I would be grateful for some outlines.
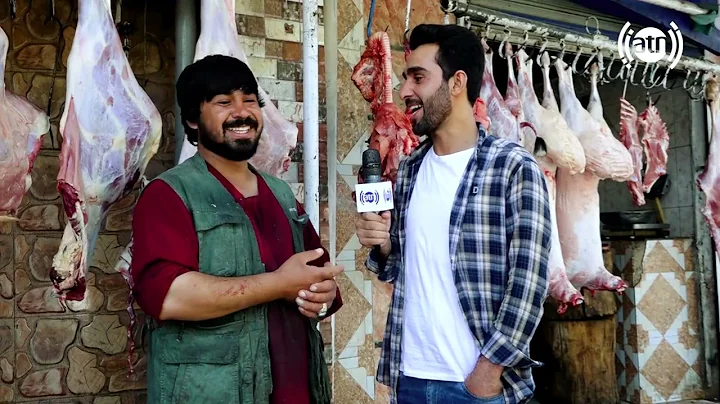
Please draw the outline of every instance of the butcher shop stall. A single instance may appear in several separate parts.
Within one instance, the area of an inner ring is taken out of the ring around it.
[[[441,8],[480,35],[486,50],[486,67],[476,115],[496,135],[517,140],[534,153],[544,172],[554,210],[552,249],[549,264],[551,287],[544,318],[533,342],[532,353],[547,366],[535,370],[538,401],[550,403],[656,403],[692,399],[717,399],[720,380],[718,369],[718,251],[720,247],[720,98],[720,23],[716,7],[678,1],[534,1],[474,0],[463,2],[443,0]]]

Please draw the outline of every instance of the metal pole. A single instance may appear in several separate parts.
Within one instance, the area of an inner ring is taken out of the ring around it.
[[[319,72],[317,22],[318,0],[306,0],[302,2],[303,20],[303,119],[304,195],[304,207],[316,231],[320,232],[319,223],[319,89],[318,85],[319,79]]]
[[[176,83],[184,68],[193,62],[196,42],[198,38],[197,27],[196,5],[194,0],[179,0],[176,2],[175,43],[175,81]],[[179,106],[176,98],[175,103],[175,165],[178,162],[180,155],[184,139],[184,130],[181,119]]]
[[[489,13],[483,8],[475,5],[462,3],[454,0],[441,0],[441,8],[445,11],[452,13],[457,17],[469,16],[471,19],[493,24],[522,32],[527,32],[536,36],[545,36],[549,39],[563,40],[567,44],[574,44],[592,49],[598,48],[604,51],[617,53],[618,45],[617,41],[601,38],[584,36],[556,29],[550,26],[534,22],[527,22],[513,16],[501,16],[498,12]],[[683,57],[674,68],[678,70],[697,70],[709,72],[720,73],[720,65],[694,58]],[[662,60],[656,63],[663,66],[668,66],[670,62]]]
[[[336,239],[337,225],[337,155],[338,83],[338,50],[337,17],[338,9],[337,0],[324,0],[324,47],[326,85],[327,137],[328,196],[329,224],[329,252],[331,262],[334,266],[337,256],[337,243]],[[335,338],[336,316],[331,316],[332,366],[333,371],[331,377],[332,381],[333,398],[336,384],[334,376],[337,353],[336,352]]]

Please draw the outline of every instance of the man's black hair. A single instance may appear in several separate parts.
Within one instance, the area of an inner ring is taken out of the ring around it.
[[[443,71],[443,79],[446,81],[460,69],[467,74],[467,83],[468,99],[472,107],[479,95],[485,63],[484,49],[478,37],[467,28],[457,25],[420,24],[412,30],[409,40],[409,46],[412,51],[425,44],[437,44],[439,48],[436,55],[436,61]]]
[[[210,102],[216,95],[230,94],[235,91],[239,90],[246,94],[253,94],[257,96],[261,107],[265,105],[260,97],[257,82],[250,68],[237,58],[223,55],[210,55],[187,66],[179,76],[176,86],[176,93],[182,122],[188,141],[197,146],[198,136],[197,130],[190,127],[187,122],[199,123],[200,107],[203,102]]]

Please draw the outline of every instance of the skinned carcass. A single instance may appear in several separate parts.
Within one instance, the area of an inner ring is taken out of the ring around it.
[[[714,241],[715,247],[715,251],[720,255],[720,87],[715,76],[708,80],[706,90],[706,98],[710,104],[711,136],[707,160],[704,171],[699,176],[697,182],[698,187],[705,195],[705,205],[702,207],[701,212],[710,228],[710,232]]]
[[[487,108],[483,100],[479,96],[474,103],[473,108],[473,114],[476,122],[480,123],[487,132],[491,131],[490,130],[491,123],[487,113]]]
[[[532,82],[532,71],[533,63],[524,51],[520,50],[517,55],[518,69],[518,84],[520,97],[527,119],[537,131],[535,158],[543,171],[549,197],[552,230],[550,254],[548,260],[548,269],[550,280],[549,295],[558,302],[558,313],[564,313],[568,305],[575,306],[581,304],[584,300],[582,295],[572,284],[567,277],[557,225],[556,202],[556,172],[559,164],[573,173],[583,173],[585,164],[584,150],[578,139],[565,122],[559,111],[550,82],[549,72],[550,62],[546,52],[542,58],[544,85],[543,104],[541,105],[535,93]]]
[[[493,72],[493,51],[487,43],[485,39],[481,40],[485,53],[485,63],[480,92],[480,98],[485,104],[487,111],[487,115],[492,125],[492,130],[488,132],[494,136],[508,140],[521,145],[523,144],[521,125],[517,118],[506,102],[495,83]]]
[[[288,171],[290,164],[290,153],[297,145],[298,129],[296,125],[286,120],[275,106],[266,92],[258,85],[259,97],[265,104],[262,108],[264,130],[261,135],[256,154],[248,161],[257,169],[276,176]],[[234,57],[248,65],[247,58],[239,39],[235,17],[235,0],[201,0],[201,31],[196,46],[194,62],[207,56],[217,54]],[[188,142],[185,135],[180,157],[179,164],[196,153],[197,147]]]
[[[42,144],[42,137],[50,128],[48,116],[25,99],[12,93],[4,85],[5,63],[9,46],[9,41],[5,32],[0,27],[0,190],[0,221],[15,221],[17,210],[32,183],[31,173]]]
[[[398,167],[401,159],[409,155],[419,144],[419,138],[412,132],[412,124],[408,116],[404,113],[393,103],[392,92],[392,71],[390,41],[386,32],[377,32],[368,38],[365,49],[358,64],[354,68],[351,78],[365,100],[371,103],[370,109],[374,117],[373,129],[368,142],[368,148],[377,149],[380,155],[383,181],[390,181],[394,187]],[[362,176],[358,174],[358,181],[362,182]]]
[[[621,141],[625,146],[630,154],[633,162],[633,174],[626,184],[632,196],[633,201],[635,205],[640,206],[646,204],[643,188],[642,168],[643,166],[643,149],[640,143],[638,132],[638,115],[636,110],[632,104],[623,97],[620,100],[621,109],[620,110],[620,129],[619,136]]]
[[[513,49],[511,43],[506,41],[505,50],[505,57],[508,66],[508,80],[506,94],[504,100],[507,106],[520,126],[519,133],[519,144],[523,146],[529,152],[533,153],[537,135],[532,124],[526,121],[516,79],[513,64],[513,59],[518,60],[514,55]]]
[[[628,286],[621,278],[614,276],[605,268],[600,235],[600,213],[598,187],[600,179],[611,179],[624,182],[632,176],[633,164],[629,152],[613,135],[602,116],[602,107],[597,88],[598,70],[596,63],[591,68],[591,91],[588,109],[584,109],[575,94],[571,68],[561,59],[556,59],[555,65],[559,78],[559,90],[561,105],[561,112],[568,125],[577,136],[584,149],[586,161],[585,173],[572,175],[569,170],[561,167],[557,172],[557,207],[558,229],[563,256],[568,277],[575,287],[579,289],[622,291]]]
[[[148,95],[142,89],[133,75],[114,24],[109,0],[101,1],[79,0],[79,14],[76,32],[67,61],[67,90],[64,110],[60,122],[60,129],[63,139],[58,177],[58,189],[62,197],[65,211],[69,221],[66,226],[59,250],[55,256],[50,274],[55,290],[63,300],[82,300],[85,293],[85,277],[101,226],[112,204],[130,193],[143,174],[150,160],[158,150],[162,131],[161,116]]]
[[[639,126],[642,130],[642,144],[645,155],[646,167],[643,180],[643,192],[648,193],[659,178],[667,173],[667,163],[668,157],[667,150],[669,146],[669,135],[664,122],[660,116],[659,112],[648,96],[648,106],[638,118],[638,122]]]

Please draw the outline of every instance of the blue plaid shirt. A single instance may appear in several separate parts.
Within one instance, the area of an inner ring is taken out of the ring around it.
[[[529,343],[541,319],[549,285],[547,267],[551,233],[551,220],[547,190],[541,170],[533,157],[519,145],[488,135],[481,126],[475,157],[471,158],[457,192],[450,218],[449,248],[452,268],[460,302],[471,331],[477,341],[481,355],[494,363],[505,367],[502,376],[505,400],[507,404],[526,403],[532,396],[535,389],[530,368],[542,365],[529,357]],[[391,404],[397,403],[396,393],[400,372],[404,295],[404,251],[407,209],[421,163],[432,143],[425,141],[409,156],[400,163],[395,190],[393,218],[390,231],[392,251],[386,260],[380,260],[374,249],[365,264],[382,281],[393,283],[394,287],[376,380],[391,387]]]

